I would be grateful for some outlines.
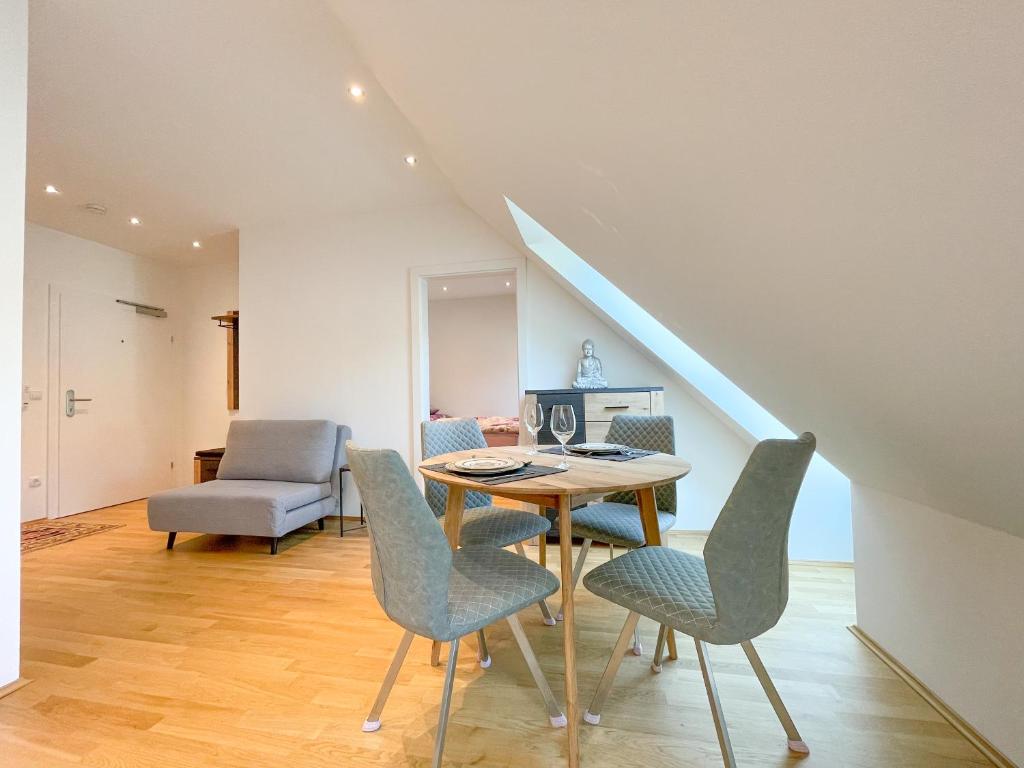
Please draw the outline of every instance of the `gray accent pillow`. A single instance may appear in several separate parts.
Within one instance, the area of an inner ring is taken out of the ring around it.
[[[338,430],[335,423],[328,420],[235,420],[229,427],[225,452],[217,473],[217,479],[273,480],[304,483],[321,483],[330,482],[333,469]]]

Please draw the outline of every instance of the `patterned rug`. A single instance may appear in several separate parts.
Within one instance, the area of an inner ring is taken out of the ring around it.
[[[124,524],[102,524],[55,520],[43,520],[22,525],[21,538],[21,552],[25,553],[50,547],[117,528],[124,527]]]

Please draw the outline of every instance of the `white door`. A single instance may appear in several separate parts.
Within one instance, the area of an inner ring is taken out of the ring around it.
[[[135,313],[134,307],[118,304],[113,296],[63,291],[59,296],[58,402],[55,417],[58,421],[58,493],[57,516],[61,517],[144,497],[173,485],[172,464],[177,426],[174,417],[177,395],[175,358],[169,320]],[[73,411],[68,405],[73,396]]]

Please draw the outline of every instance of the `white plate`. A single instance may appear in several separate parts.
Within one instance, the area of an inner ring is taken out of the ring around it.
[[[590,442],[566,446],[567,450],[574,452],[596,454],[611,454],[625,452],[626,446],[616,444],[597,442]]]
[[[449,471],[465,474],[479,475],[498,474],[516,471],[524,466],[523,462],[515,459],[504,457],[473,457],[475,458],[464,459],[448,463],[445,468]]]

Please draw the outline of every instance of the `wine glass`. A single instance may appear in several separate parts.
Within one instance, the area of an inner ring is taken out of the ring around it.
[[[566,469],[570,467],[566,457],[566,444],[572,437],[576,430],[576,418],[572,405],[553,405],[550,426],[551,430],[562,446],[562,461],[556,466],[561,469]]]
[[[532,446],[527,452],[528,455],[534,455],[538,454],[538,434],[543,425],[543,410],[540,403],[534,402],[525,406],[523,419],[526,427],[532,438]]]

